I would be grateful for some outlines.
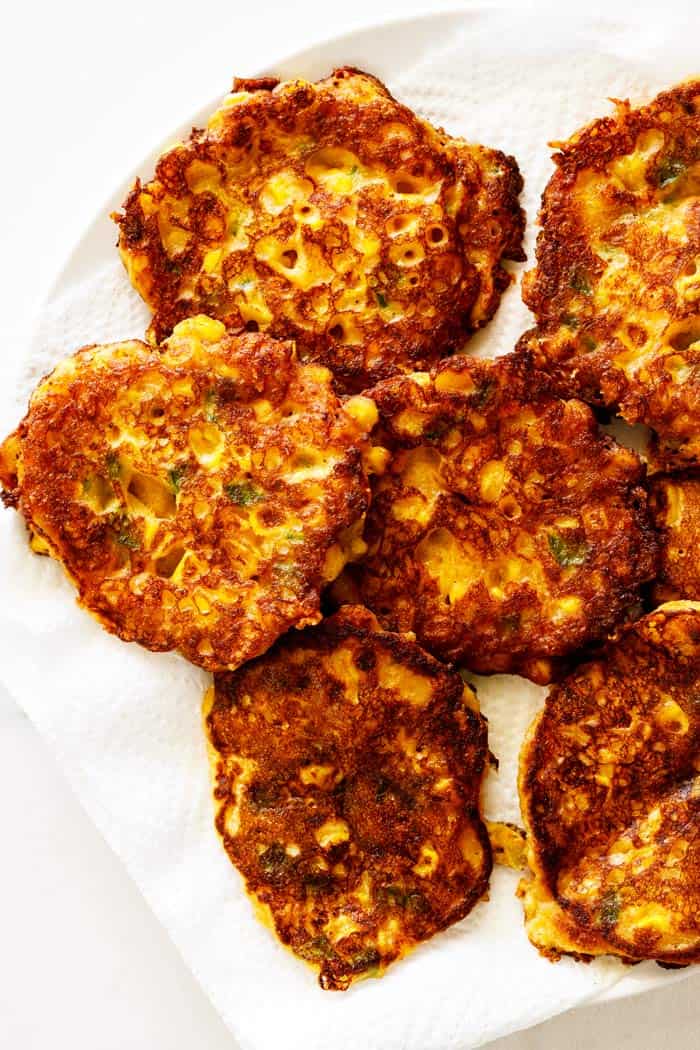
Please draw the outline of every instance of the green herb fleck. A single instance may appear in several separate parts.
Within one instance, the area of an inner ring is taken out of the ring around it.
[[[250,482],[238,482],[224,485],[224,491],[227,497],[234,503],[240,506],[248,506],[259,502],[264,499],[263,491],[257,486]]]
[[[383,888],[379,895],[380,899],[384,899],[391,906],[404,908],[406,899],[405,891],[400,886],[394,885],[390,885]]]
[[[613,926],[618,920],[621,908],[621,900],[619,895],[615,890],[610,890],[605,893],[601,899],[599,911],[599,919],[601,924],[606,927]]]
[[[592,288],[589,280],[586,274],[581,271],[575,271],[570,278],[570,287],[577,292],[583,295],[590,296],[592,295]]]
[[[91,482],[90,478],[84,478],[82,482],[82,489],[83,493],[89,492],[91,487]]]
[[[684,162],[678,158],[669,157],[664,159],[657,169],[657,182],[660,187],[664,187],[673,182],[686,171],[686,166]]]
[[[121,545],[131,550],[137,550],[140,546],[138,539],[127,531],[121,531],[117,537],[117,542]]]
[[[350,170],[349,174],[352,176],[356,175],[358,171],[358,164],[354,164]]]
[[[358,951],[349,957],[348,961],[351,967],[354,972],[360,972],[378,967],[381,960],[378,950],[375,947],[371,946]]]
[[[584,334],[581,338],[581,342],[585,350],[590,352],[596,349],[598,344],[590,335]]]
[[[562,566],[582,565],[585,561],[590,548],[585,541],[568,540],[555,532],[550,532],[548,536],[549,549],[557,562]]]
[[[304,540],[304,534],[301,528],[289,529],[284,534],[284,538],[290,542],[295,543],[302,543]]]
[[[259,857],[259,863],[264,873],[269,877],[274,877],[279,876],[290,860],[283,846],[278,843],[272,843]]]
[[[217,392],[214,390],[210,390],[205,394],[204,403],[204,411],[206,422],[217,422],[217,410],[218,401]]]
[[[426,909],[427,903],[423,894],[418,891],[412,891],[406,895],[406,902],[405,906],[407,910],[415,913],[424,911]]]
[[[308,896],[317,896],[325,892],[329,892],[333,889],[334,881],[330,874],[322,872],[312,872],[304,880],[304,888]]]
[[[425,899],[421,893],[415,890],[411,890],[407,891],[402,887],[398,885],[389,885],[382,888],[378,894],[379,899],[385,901],[389,906],[404,909],[415,912],[422,911],[425,907]]]
[[[320,962],[328,958],[333,957],[335,953],[328,939],[325,936],[321,935],[308,941],[300,946],[296,950],[297,954],[303,958],[311,962]]]
[[[168,480],[175,493],[179,493],[181,488],[182,480],[186,472],[185,467],[175,467],[168,472]]]
[[[479,408],[483,408],[491,398],[495,390],[496,385],[493,380],[487,380],[472,396],[473,404]]]
[[[375,294],[379,307],[384,310],[388,305],[388,301],[385,295],[381,292],[375,290]]]
[[[571,314],[566,313],[561,315],[560,319],[562,324],[567,327],[572,329],[576,329],[579,325],[579,321],[576,316]]]
[[[117,479],[120,477],[121,469],[121,465],[118,456],[113,453],[108,453],[106,460],[107,471],[109,479]]]

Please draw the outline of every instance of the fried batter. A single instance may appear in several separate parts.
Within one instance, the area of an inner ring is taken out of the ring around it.
[[[544,193],[537,247],[537,268],[525,276],[522,296],[535,315],[539,327],[523,337],[520,345],[535,351],[536,363],[552,375],[562,393],[616,410],[630,423],[646,423],[656,434],[652,452],[659,465],[700,464],[700,81],[693,81],[660,95],[648,105],[634,110],[628,102],[618,102],[615,115],[592,123],[558,146],[554,159],[557,168]]]
[[[638,622],[621,629],[599,658],[582,666],[549,693],[544,710],[533,723],[521,755],[520,785],[521,803],[529,841],[529,862],[534,877],[522,885],[528,934],[541,953],[555,959],[564,953],[582,957],[611,953],[630,960],[653,959],[673,965],[700,960],[700,603],[681,602],[665,604]]]
[[[698,556],[700,549],[700,475],[682,473],[673,475],[658,475],[652,478],[650,484],[650,504],[656,527],[660,537],[660,568],[653,590],[654,598],[659,602],[680,599],[700,600],[700,560]]]
[[[0,451],[0,478],[7,502],[17,506],[42,545],[61,562],[78,589],[80,602],[111,632],[157,651],[176,649],[194,663],[213,671],[232,668],[263,651],[286,629],[318,622],[321,587],[337,575],[348,558],[365,551],[359,536],[369,494],[363,454],[369,450],[364,437],[377,416],[372,402],[359,396],[342,407],[333,392],[331,374],[319,365],[299,365],[292,345],[258,334],[228,337],[221,323],[200,316],[181,323],[160,349],[135,341],[83,348],[60,364],[34,391],[26,418]]]
[[[456,672],[439,664],[407,637],[381,631],[374,617],[362,607],[347,607],[318,626],[282,639],[265,655],[232,674],[218,675],[204,705],[215,784],[216,824],[230,858],[240,871],[262,918],[274,928],[281,941],[318,970],[322,989],[344,990],[357,978],[377,975],[419,943],[464,917],[487,891],[492,853],[479,810],[481,783],[487,760],[486,722],[478,713],[475,698]]]
[[[206,125],[159,158],[154,179],[143,186],[138,180],[116,219],[120,227],[119,248],[131,281],[154,313],[152,333],[161,340],[181,318],[203,311],[231,328],[261,328],[278,337],[296,339],[301,357],[330,367],[342,392],[355,392],[399,370],[429,367],[490,318],[509,279],[501,260],[520,259],[524,218],[517,202],[522,183],[515,160],[499,152],[445,136],[396,101],[376,78],[346,67],[322,81],[239,80]]]
[[[534,370],[527,355],[515,354],[490,361],[456,357],[441,363],[430,373],[390,379],[369,392],[379,408],[378,438],[392,450],[393,459],[385,475],[377,480],[365,530],[368,554],[361,564],[350,567],[331,590],[337,601],[359,601],[371,608],[389,630],[414,631],[420,644],[443,659],[457,661],[478,673],[516,672],[543,684],[550,680],[563,656],[606,633],[637,599],[640,584],[654,575],[656,544],[642,486],[643,468],[637,456],[600,432],[589,408],[579,401],[563,401],[554,396],[548,378]]]

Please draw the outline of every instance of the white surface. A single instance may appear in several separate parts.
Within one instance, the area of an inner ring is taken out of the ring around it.
[[[88,823],[71,820],[71,798],[43,779],[51,768],[40,745],[23,724],[8,722],[1,742],[9,757],[2,764],[3,807],[9,806],[4,855],[14,858],[0,873],[3,906],[11,902],[10,915],[2,916],[3,954],[0,993],[0,1042],[22,1049],[62,1038],[72,1046],[216,1046],[228,1037],[176,958],[163,934]],[[77,17],[73,44],[63,32],[59,62],[52,67],[52,48],[33,50],[31,74],[27,68],[27,48],[9,46],[9,54],[20,56],[13,83],[27,88],[16,132],[13,109],[5,123],[7,140],[23,148],[12,152],[23,162],[3,173],[4,201],[12,200],[4,256],[13,258],[4,280],[7,326],[5,347],[25,338],[32,305],[25,286],[30,266],[33,282],[47,275],[47,254],[63,255],[67,236],[55,219],[57,208],[79,211],[87,199],[90,211],[139,156],[129,151],[141,134],[141,153],[192,108],[195,82],[207,87],[196,95],[202,103],[215,96],[232,71],[250,72],[260,64],[262,51],[255,52],[244,27],[266,24],[268,55],[290,50],[308,36],[310,19],[270,19],[263,11],[235,17],[236,46],[227,46],[215,5],[207,5],[207,26],[185,36],[197,45],[182,76],[182,26],[160,27],[155,57],[153,28],[121,6],[118,25],[103,24],[101,36]],[[566,1021],[561,1020],[550,1044],[531,1032],[520,1046],[558,1046]],[[67,869],[54,902],[48,857]],[[81,180],[66,165],[66,156],[78,149]],[[678,1009],[691,1000],[690,983],[676,991]],[[162,93],[152,110],[140,97],[158,90]],[[51,240],[38,251],[38,239],[50,225]],[[32,169],[39,157],[37,134],[41,137],[43,172]],[[322,36],[332,28],[327,10],[325,23],[314,25]],[[590,1010],[585,1025],[587,1046],[592,1046]],[[167,108],[181,93],[184,102],[176,113]],[[15,850],[7,839],[8,829],[19,832]],[[57,34],[44,25],[48,43],[55,47]],[[177,61],[168,55],[167,38],[177,47]],[[141,71],[127,76],[127,67],[145,65]],[[613,1042],[598,1045],[626,1045],[618,1034]],[[363,4],[354,4],[354,14],[361,18]],[[100,53],[101,41],[108,41],[109,51]],[[77,912],[65,912],[73,898]],[[66,1017],[65,1032],[55,1018]],[[131,985],[135,967],[142,976]],[[71,51],[87,45],[86,55]],[[637,1034],[636,1045],[644,1047],[644,1038]],[[41,84],[31,81],[41,69]]]

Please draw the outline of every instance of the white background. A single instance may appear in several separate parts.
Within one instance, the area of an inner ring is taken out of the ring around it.
[[[233,74],[247,75],[312,42],[378,20],[432,9],[429,3],[410,0],[295,0],[247,0],[209,0],[100,3],[96,0],[40,5],[14,0],[3,15],[0,72],[3,144],[0,172],[3,354],[12,354],[28,338],[38,306],[73,242],[118,182],[182,119],[225,91]],[[0,694],[0,1049],[31,1050],[233,1050],[232,1039],[120,865],[81,809],[41,739],[10,699]],[[589,1007],[491,1045],[492,1050],[656,1050],[668,1043],[676,1050],[698,1050],[698,977],[674,987],[625,1002]],[[618,11],[643,19],[645,3],[593,3],[611,15]],[[688,11],[689,31],[697,36],[700,22],[691,2],[664,5]],[[443,2],[433,10],[460,6]]]

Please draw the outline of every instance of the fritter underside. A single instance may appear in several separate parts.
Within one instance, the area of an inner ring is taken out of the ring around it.
[[[700,310],[700,81],[694,81],[662,94],[640,110],[618,102],[616,115],[596,121],[559,146],[554,158],[557,168],[544,193],[537,249],[537,268],[525,276],[522,296],[535,315],[539,327],[523,337],[520,345],[534,351],[538,365],[551,373],[562,393],[617,410],[628,422],[648,424],[656,433],[654,456],[664,466],[700,463]]]
[[[672,475],[656,475],[650,479],[650,503],[655,525],[660,538],[660,568],[652,591],[657,602],[679,599],[700,600],[700,474],[679,473]]]
[[[520,259],[524,218],[516,200],[522,183],[515,161],[499,152],[446,137],[397,102],[377,79],[349,68],[318,82],[239,81],[206,125],[160,157],[153,181],[135,185],[118,216],[120,252],[133,284],[154,312],[152,332],[160,340],[185,316],[201,312],[224,321],[229,328],[263,328],[276,337],[296,339],[301,357],[320,361],[334,372],[340,390],[353,393],[397,371],[426,367],[462,343],[467,334],[490,319],[510,278],[500,264],[504,258]]]
[[[535,721],[521,755],[521,803],[529,839],[530,864],[535,878],[522,886],[529,937],[544,954],[555,957],[563,953],[584,956],[613,953],[629,959],[654,959],[674,965],[700,960],[700,603],[681,602],[665,604],[638,622],[623,629],[599,659],[583,666],[551,691],[542,714]]]
[[[379,411],[378,437],[394,454],[387,472],[376,481],[365,530],[368,553],[361,563],[348,567],[331,591],[338,601],[359,601],[371,608],[389,630],[414,631],[420,644],[441,658],[460,662],[476,672],[517,672],[539,682],[550,681],[560,657],[606,633],[638,597],[639,585],[654,575],[656,547],[642,484],[644,472],[636,455],[601,433],[585,404],[555,398],[547,378],[533,369],[528,356],[518,354],[489,361],[455,357],[438,365],[432,373],[388,380],[370,391]]]
[[[207,717],[215,782],[217,825],[230,858],[243,875],[247,889],[284,944],[318,969],[322,988],[342,991],[355,979],[376,974],[426,938],[464,917],[486,892],[491,866],[489,840],[479,814],[479,793],[487,755],[486,728],[473,696],[456,672],[439,664],[409,639],[378,630],[377,621],[364,608],[347,607],[318,626],[280,641],[264,656],[232,674],[216,675],[214,700]]]
[[[298,364],[292,344],[276,342],[261,334],[227,337],[221,324],[205,317],[184,321],[160,350],[137,341],[85,348],[63,362],[34,392],[27,416],[1,449],[0,474],[6,500],[17,505],[32,530],[63,565],[79,590],[79,601],[112,632],[154,650],[177,649],[194,663],[211,670],[232,668],[263,651],[286,629],[319,621],[320,588],[339,573],[347,558],[365,550],[358,536],[369,495],[363,459],[364,437],[377,415],[368,399],[356,397],[343,410],[332,390],[330,373],[318,366]]]

